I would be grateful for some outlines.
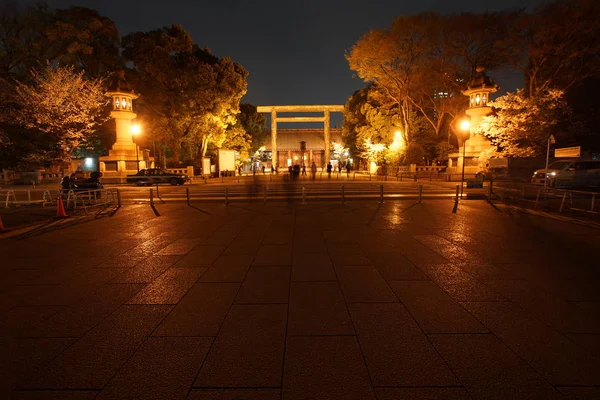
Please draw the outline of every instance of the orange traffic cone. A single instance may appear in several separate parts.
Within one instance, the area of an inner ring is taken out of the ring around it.
[[[66,213],[63,205],[62,196],[59,195],[58,197],[57,206],[57,213],[56,218],[65,218],[69,216]]]
[[[3,224],[2,219],[0,216],[0,232],[4,232],[6,230]]]

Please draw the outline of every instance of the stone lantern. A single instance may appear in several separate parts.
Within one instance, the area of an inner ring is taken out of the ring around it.
[[[109,155],[100,157],[100,169],[106,181],[115,180],[124,181],[126,175],[136,173],[138,169],[146,167],[145,156],[143,161],[138,161],[138,155],[139,150],[138,146],[134,143],[132,133],[132,120],[137,117],[133,110],[133,101],[139,98],[139,94],[135,92],[131,84],[125,80],[124,74],[124,70],[118,70],[114,74],[108,85],[106,94],[111,100],[112,109],[110,115],[115,120],[116,130],[116,140],[109,151]]]
[[[478,172],[481,168],[470,161],[474,158],[479,157],[482,152],[491,149],[490,143],[483,135],[473,134],[478,128],[484,116],[492,115],[492,109],[488,104],[490,101],[490,95],[498,90],[499,87],[492,78],[486,75],[484,66],[477,66],[475,75],[471,78],[462,94],[469,97],[469,107],[465,112],[470,118],[470,133],[462,133],[463,137],[459,139],[459,146],[465,146],[461,151],[449,155],[450,159],[449,172],[456,172],[463,168],[463,154],[466,161],[466,172],[469,174]],[[456,171],[452,168],[452,160],[456,160]]]

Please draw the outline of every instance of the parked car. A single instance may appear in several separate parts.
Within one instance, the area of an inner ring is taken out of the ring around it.
[[[127,183],[134,183],[139,186],[148,186],[161,183],[168,183],[172,185],[182,185],[190,179],[186,174],[176,174],[157,168],[148,168],[140,170],[137,174],[131,175],[127,175],[126,179]]]
[[[553,163],[548,166],[547,175],[546,174],[546,169],[539,169],[534,172],[531,182],[535,184],[544,184],[544,180],[547,180],[547,185],[553,187],[561,188],[568,187],[600,187],[600,160],[588,160],[584,161],[578,160],[561,160]]]

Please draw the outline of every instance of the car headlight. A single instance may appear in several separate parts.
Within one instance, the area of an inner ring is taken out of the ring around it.
[[[556,172],[550,172],[549,175],[554,176],[556,175]]]

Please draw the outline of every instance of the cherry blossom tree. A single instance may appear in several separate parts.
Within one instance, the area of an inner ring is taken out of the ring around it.
[[[72,66],[64,67],[49,64],[40,71],[32,70],[30,83],[17,83],[16,90],[16,99],[17,107],[14,111],[14,120],[25,128],[42,132],[48,141],[52,150],[46,156],[55,160],[65,161],[69,160],[74,150],[84,143],[107,118],[104,114],[104,108],[108,103],[109,99],[104,95],[104,79],[85,79],[84,72],[75,72]]]
[[[488,103],[495,111],[494,115],[485,117],[475,133],[484,134],[491,142],[498,154],[509,157],[530,157],[544,154],[546,150],[546,143],[558,123],[568,116],[569,112],[564,100],[564,91],[556,89],[551,89],[544,92],[539,92],[536,97],[527,96],[524,89],[519,89],[515,92],[507,94],[498,98],[492,102]]]

